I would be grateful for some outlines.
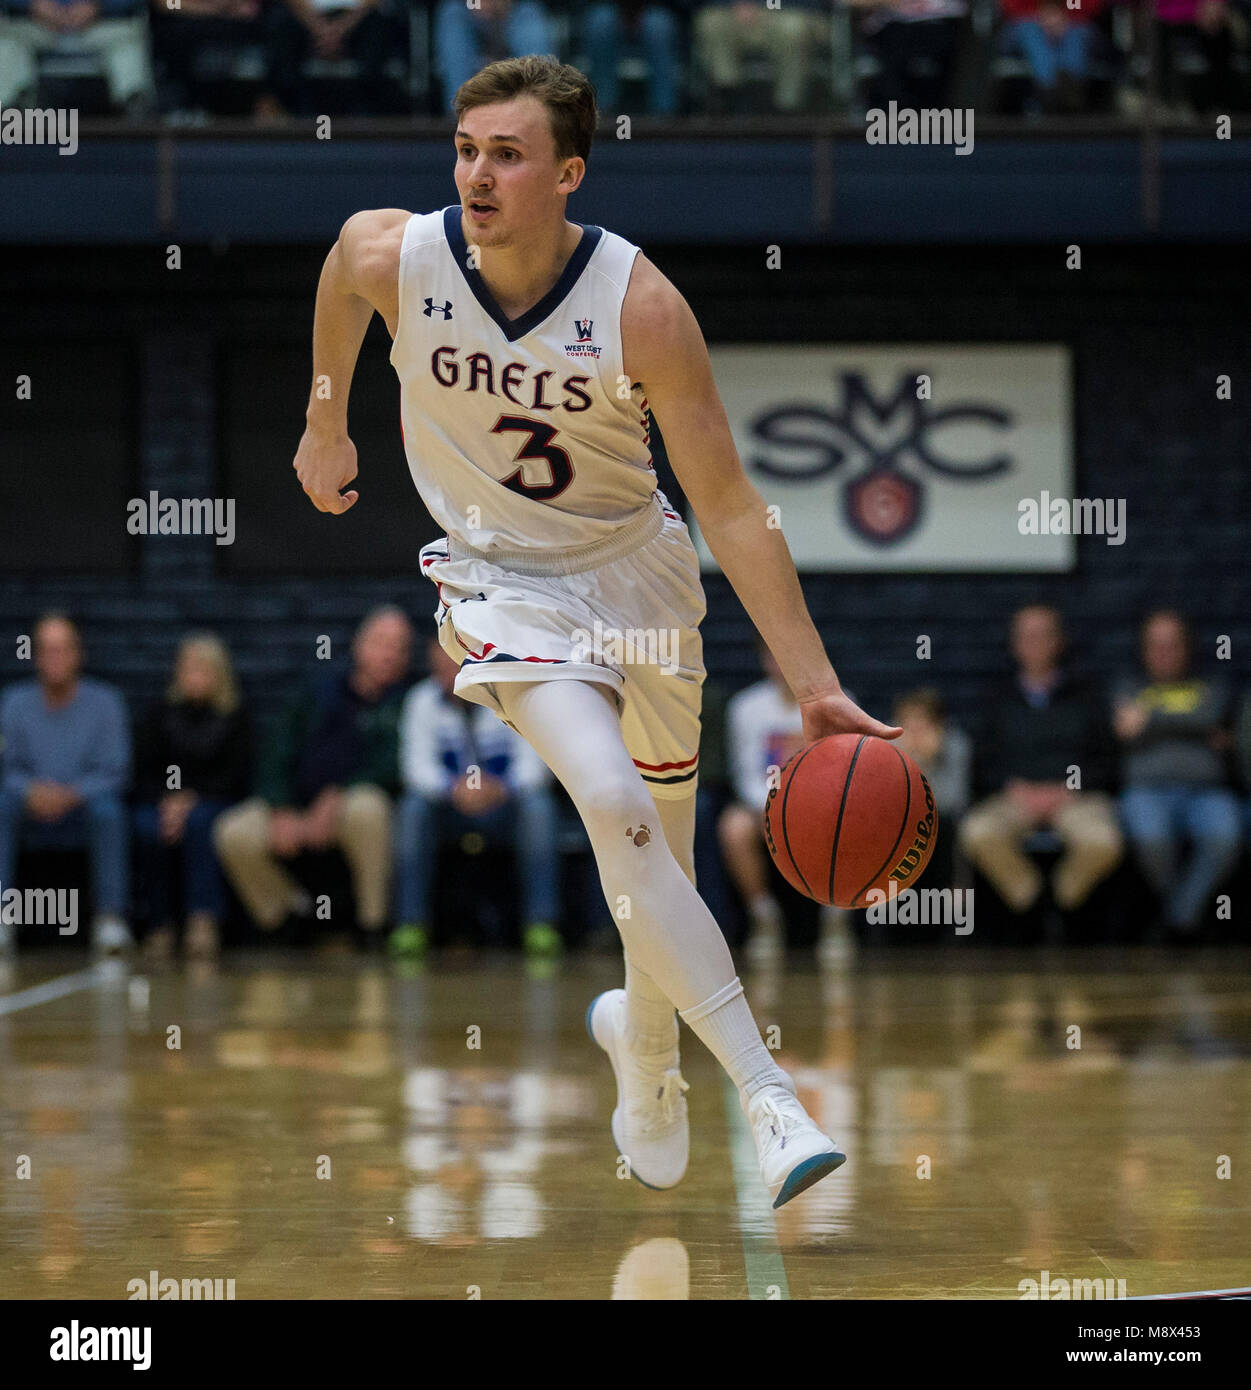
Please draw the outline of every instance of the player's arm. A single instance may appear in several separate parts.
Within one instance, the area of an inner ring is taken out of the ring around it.
[[[356,491],[341,492],[357,475],[356,451],[347,432],[347,408],[353,374],[363,339],[375,311],[382,315],[393,337],[398,323],[398,269],[403,230],[410,214],[396,208],[358,213],[347,221],[325,262],[319,282],[314,318],[313,347],[313,379],[306,415],[306,426],[293,465],[303,488],[320,512],[343,513],[358,500]]]
[[[805,734],[810,740],[834,732],[860,732],[895,738],[902,731],[870,718],[845,695],[808,611],[782,530],[770,526],[766,502],[743,471],[714,379],[706,346],[692,311],[670,282],[640,254],[636,261],[621,316],[626,370],[633,381],[641,381],[665,441],[668,456],[709,547],[777,661],[804,714]]]

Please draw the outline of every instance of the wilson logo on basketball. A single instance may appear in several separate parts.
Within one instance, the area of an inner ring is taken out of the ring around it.
[[[926,862],[935,826],[935,808],[931,789],[924,774],[920,775],[926,803],[926,814],[916,823],[914,841],[888,878],[902,883],[909,879],[917,868]]]

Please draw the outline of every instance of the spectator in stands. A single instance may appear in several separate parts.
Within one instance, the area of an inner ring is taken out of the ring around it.
[[[148,892],[152,930],[144,943],[150,955],[159,958],[170,955],[175,939],[171,860],[181,855],[186,954],[195,957],[213,957],[219,949],[219,925],[225,910],[225,889],[213,843],[213,827],[219,815],[248,795],[252,766],[251,721],[241,701],[228,649],[215,634],[193,634],[180,642],[171,682],[163,698],[150,707],[137,733],[135,833],[138,865]]]
[[[1042,875],[1022,847],[1032,831],[1051,828],[1063,842],[1064,852],[1054,869],[1051,886],[1055,904],[1064,911],[1079,906],[1119,862],[1124,848],[1111,797],[1113,739],[1100,698],[1064,665],[1065,637],[1059,612],[1046,604],[1021,608],[1012,619],[1011,648],[1018,667],[1015,678],[993,698],[984,730],[975,742],[975,789],[985,797],[968,812],[958,830],[961,849],[1015,913],[1024,913],[1034,905],[1043,887]]]
[[[1093,21],[1103,6],[1103,0],[1081,0],[1081,9],[1070,9],[1060,0],[999,0],[1004,22],[996,39],[1000,50],[1018,55],[1029,65],[1034,90],[1025,107],[1029,114],[1081,112],[1086,106],[1086,87],[1093,43],[1097,32]]]
[[[1142,675],[1123,680],[1115,689],[1114,725],[1123,756],[1122,820],[1142,872],[1162,902],[1165,929],[1176,935],[1194,937],[1205,919],[1214,920],[1214,892],[1236,865],[1241,845],[1240,812],[1230,778],[1229,754],[1232,747],[1233,689],[1224,677],[1204,677],[1193,674],[1191,633],[1184,617],[1168,608],[1150,614],[1141,627]],[[1189,843],[1189,862],[1182,866],[1182,850]]]
[[[93,903],[92,946],[102,953],[117,953],[129,947],[131,940],[125,916],[129,901],[127,820],[123,798],[129,774],[131,751],[128,718],[121,694],[111,686],[80,675],[85,655],[77,626],[62,614],[51,613],[38,620],[33,635],[36,678],[10,686],[0,703],[0,736],[3,746],[3,776],[0,782],[0,889],[13,886],[20,847],[39,849],[88,849]],[[13,947],[13,930],[0,919],[0,955]]]
[[[913,758],[928,779],[938,807],[940,831],[927,876],[929,886],[950,886],[953,881],[955,828],[969,805],[972,747],[967,733],[948,721],[940,696],[934,689],[919,688],[901,695],[894,703],[892,721],[905,730],[895,745]]]
[[[802,713],[770,650],[760,642],[759,655],[766,678],[731,697],[727,707],[729,752],[735,800],[721,812],[718,832],[726,868],[748,911],[747,958],[754,964],[769,964],[779,959],[785,944],[785,925],[781,906],[773,894],[762,818],[767,795],[781,768],[803,745]],[[852,944],[846,914],[835,908],[822,908],[819,951],[831,963],[846,957]]]
[[[411,624],[399,609],[388,607],[369,613],[354,635],[350,670],[323,678],[316,687],[294,698],[262,751],[255,796],[217,819],[214,838],[225,871],[254,920],[264,929],[275,929],[289,916],[309,913],[308,897],[281,861],[293,859],[303,851],[341,847],[351,871],[359,924],[365,931],[380,931],[387,921],[392,860],[391,796],[398,790],[398,727],[401,704],[408,685],[413,636]]]
[[[130,115],[141,116],[151,111],[155,97],[149,50],[145,0],[6,0],[0,15],[0,108],[36,103],[37,56],[63,48],[96,55],[101,63],[112,104]]]
[[[359,70],[356,82],[343,87],[343,105],[328,114],[381,115],[399,110],[396,91],[386,67],[400,45],[397,26],[385,0],[274,0],[269,11],[269,57],[272,82],[279,101],[292,113],[311,117],[327,110],[325,89],[313,94],[305,74],[305,63],[313,57],[323,60],[353,59]]]
[[[509,57],[553,52],[554,44],[550,21],[543,4],[536,0],[480,0],[480,5],[472,10],[463,0],[439,0],[435,21],[435,64],[442,85],[444,106],[448,113],[453,113],[455,94],[459,87],[487,63]]]
[[[1226,112],[1241,105],[1233,65],[1234,48],[1245,43],[1248,29],[1247,7],[1221,0],[1156,0],[1155,10],[1158,41],[1161,98],[1179,114],[1194,109],[1201,113],[1212,111]]]
[[[207,49],[230,55],[236,63],[249,50],[262,57],[267,66],[254,107],[254,115],[271,117],[282,110],[269,86],[267,40],[263,11],[266,0],[178,0],[177,8],[172,7],[172,0],[152,0],[152,39],[162,111],[189,111],[197,106],[197,61]]]
[[[554,924],[558,914],[557,893],[556,813],[547,766],[522,738],[485,707],[462,700],[452,689],[459,668],[433,639],[429,647],[430,676],[410,690],[405,700],[400,723],[400,763],[404,794],[398,811],[396,928],[388,944],[395,955],[418,956],[428,947],[433,877],[441,847],[474,833],[484,845],[515,846],[519,872],[524,947],[529,954],[546,955],[557,953],[563,944]]]
[[[793,114],[803,110],[817,53],[830,47],[830,0],[789,0],[780,8],[769,8],[760,0],[722,0],[701,6],[694,18],[694,40],[697,56],[710,81],[709,106],[714,114],[740,111],[743,105],[741,88],[743,61],[748,54],[762,54],[768,59],[772,77],[772,103],[778,113]]]
[[[1251,846],[1251,693],[1243,696],[1238,716],[1235,743],[1237,766],[1242,789],[1247,798],[1243,804],[1247,845]]]
[[[968,9],[966,0],[848,0],[849,5],[867,11],[860,30],[881,65],[872,87],[872,105],[885,109],[890,101],[911,109],[932,108],[946,104],[960,27]]]
[[[645,58],[648,72],[646,106],[648,115],[672,115],[678,110],[681,36],[676,0],[658,4],[655,0],[620,0],[619,4],[597,0],[587,7],[585,18],[585,42],[589,63],[589,75],[595,87],[600,109],[612,115],[620,113],[618,66],[623,56]],[[683,8],[689,7],[689,0],[680,0]]]

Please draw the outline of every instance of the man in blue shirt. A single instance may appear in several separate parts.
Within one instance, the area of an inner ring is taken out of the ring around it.
[[[35,679],[11,686],[0,701],[0,737],[3,741],[0,787],[0,891],[13,886],[19,848],[87,848],[90,857],[94,908],[92,943],[101,952],[126,950],[131,940],[125,917],[128,901],[128,833],[123,794],[129,773],[131,753],[128,717],[121,695],[109,685],[80,676],[84,652],[77,627],[61,614],[42,617],[34,630]],[[12,948],[14,923],[0,912],[0,954]]]

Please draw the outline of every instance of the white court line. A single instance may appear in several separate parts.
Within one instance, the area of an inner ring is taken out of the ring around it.
[[[102,980],[103,974],[96,966],[84,970],[57,977],[13,994],[0,996],[0,1017],[72,994],[91,987]]]
[[[1197,1300],[1244,1299],[1251,1298],[1251,1288],[1233,1288],[1231,1289],[1185,1292],[1170,1294],[1148,1295],[1133,1296],[1123,1301],[1176,1301]]]

